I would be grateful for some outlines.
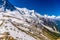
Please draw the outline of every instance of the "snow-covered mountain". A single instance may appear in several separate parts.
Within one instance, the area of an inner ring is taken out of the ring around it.
[[[56,17],[56,16],[47,16],[47,15],[45,15],[44,16],[39,14],[39,13],[35,12],[34,10],[30,10],[26,8],[18,8],[18,7],[13,6],[8,0],[0,0],[0,39],[3,39],[3,38],[7,40],[56,40],[58,37],[60,37],[60,36],[57,36],[57,35],[60,35],[60,30],[58,30],[60,28],[60,26],[57,25],[60,25],[57,22],[60,22],[58,19],[60,19],[60,17]],[[51,37],[48,37],[48,36],[51,36]],[[46,35],[46,34],[48,34]],[[49,35],[47,36],[47,35]],[[9,37],[11,37],[9,38]],[[57,38],[55,39],[55,38]],[[51,34],[52,33],[52,34]],[[9,35],[8,34],[9,34]],[[52,35],[52,36],[51,35]],[[56,36],[56,37],[55,37]],[[8,37],[8,38],[7,37]]]

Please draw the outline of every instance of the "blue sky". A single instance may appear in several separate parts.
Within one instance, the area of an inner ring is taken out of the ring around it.
[[[15,6],[22,8],[24,7],[30,9],[34,10],[42,15],[46,14],[49,15],[53,15],[60,16],[60,0],[9,0],[10,2],[11,3]]]

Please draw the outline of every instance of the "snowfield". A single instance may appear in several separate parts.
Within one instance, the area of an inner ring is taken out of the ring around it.
[[[3,3],[1,2],[2,4],[1,8],[0,8],[0,37],[5,36],[5,35],[2,35],[3,33],[8,32],[10,35],[9,36],[12,36],[15,40],[40,40],[40,39],[43,39],[43,40],[50,40],[49,38],[47,38],[42,31],[43,31],[43,29],[46,29],[52,32],[60,34],[60,32],[57,30],[57,28],[55,27],[55,21],[59,19],[60,20],[60,16],[54,16],[53,14],[52,16],[48,16],[48,15],[41,15],[33,10],[30,10],[26,8],[18,8],[18,7],[16,7],[9,3],[7,0],[0,0],[3,1]],[[8,5],[7,7],[6,5]],[[7,3],[6,3],[7,2]],[[5,7],[6,6],[6,7]],[[52,24],[53,24],[53,25]]]

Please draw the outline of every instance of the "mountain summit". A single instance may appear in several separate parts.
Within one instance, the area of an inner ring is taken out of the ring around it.
[[[58,40],[60,37],[60,25],[59,27],[60,23],[59,25],[60,19],[59,21],[56,17],[52,16],[46,16],[48,15],[43,16],[33,10],[30,10],[26,8],[19,8],[14,6],[7,0],[0,0],[0,40]]]
[[[10,2],[7,1],[9,0],[0,0],[0,11],[6,11],[7,9],[12,11],[16,9],[15,8]]]

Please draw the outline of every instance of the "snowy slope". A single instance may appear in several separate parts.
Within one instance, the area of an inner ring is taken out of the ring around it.
[[[38,40],[39,39],[40,40],[40,38],[42,38],[43,37],[43,40],[50,40],[45,36],[44,33],[42,32],[43,29],[46,29],[49,30],[51,32],[57,33],[60,34],[60,32],[59,32],[60,30],[58,30],[58,28],[56,27],[57,25],[56,25],[56,20],[60,19],[59,15],[57,18],[56,16],[48,16],[48,15],[45,15],[43,16],[43,15],[41,15],[33,10],[30,10],[26,8],[18,8],[18,7],[13,6],[11,3],[8,2],[8,0],[1,0],[1,2],[2,4],[0,4],[1,7],[0,7],[0,34],[3,34],[4,32],[9,32],[10,36],[12,36],[13,38],[17,40]],[[39,33],[40,35],[39,36],[40,38],[37,37],[37,35],[35,35]],[[37,31],[37,33],[35,31]],[[36,34],[35,33],[36,33]],[[40,36],[41,36],[41,37]],[[38,39],[37,39],[38,38]]]
[[[9,35],[15,38],[13,39],[20,40],[36,40],[34,38],[21,31],[19,30],[15,27],[8,21],[6,21],[2,24],[4,25],[1,25],[0,29],[0,33],[9,32],[11,34]],[[6,24],[6,22],[7,22],[7,23]]]

